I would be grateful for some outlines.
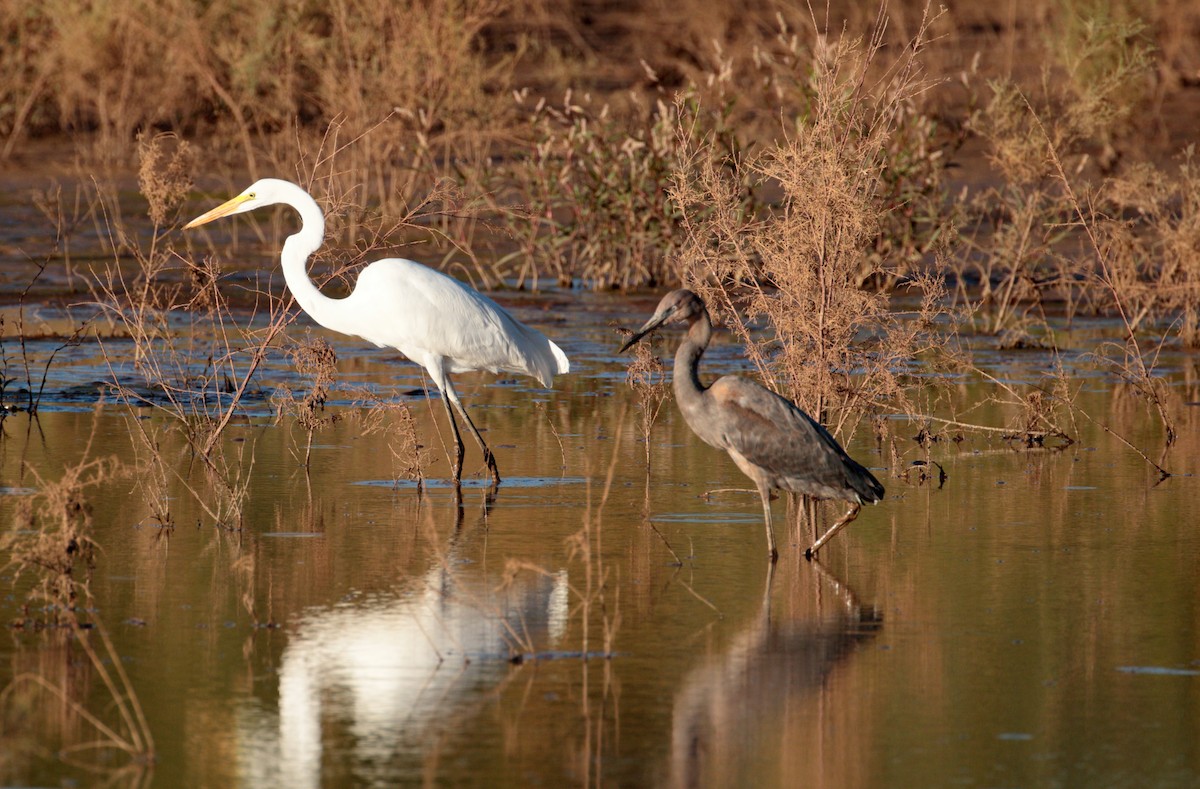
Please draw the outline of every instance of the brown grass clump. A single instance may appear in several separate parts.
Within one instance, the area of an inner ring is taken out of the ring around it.
[[[339,169],[355,187],[354,201],[360,205],[376,205],[386,213],[403,213],[443,179],[461,173],[457,163],[462,157],[481,162],[487,156],[486,146],[506,125],[510,112],[505,89],[512,63],[509,54],[484,58],[481,30],[503,10],[495,0],[441,0],[431,3],[372,3],[359,0],[336,0],[328,5],[280,9],[260,5],[248,10],[260,23],[246,25],[242,4],[216,4],[198,24],[196,44],[219,124],[232,123],[239,129],[240,148],[253,178],[267,173],[264,158],[274,173],[297,172],[290,164],[296,150],[324,149],[334,130],[344,145],[339,147]],[[210,45],[211,25],[230,25],[245,33],[225,38],[217,48]]]
[[[173,43],[187,22],[186,15],[171,14],[167,7],[147,1],[111,4],[83,4],[67,0],[55,0],[35,7],[17,2],[0,2],[0,28],[7,32],[4,60],[21,79],[4,81],[7,87],[0,90],[8,112],[0,112],[0,128],[7,132],[5,155],[11,152],[13,143],[24,133],[50,127],[98,132],[94,152],[104,159],[120,158],[137,131],[149,128],[154,122],[194,114],[199,107],[189,71],[181,66]]]
[[[1097,268],[1089,274],[1088,280],[1092,287],[1103,289],[1111,295],[1113,305],[1124,326],[1125,334],[1120,343],[1105,343],[1096,353],[1103,358],[1106,346],[1115,346],[1124,359],[1110,361],[1114,371],[1129,383],[1156,413],[1164,429],[1166,445],[1170,446],[1176,438],[1176,429],[1168,408],[1168,391],[1163,381],[1153,374],[1162,341],[1153,352],[1145,352],[1138,337],[1130,302],[1131,292],[1136,296],[1137,290],[1129,288],[1130,282],[1121,280],[1120,272],[1128,269],[1129,256],[1113,253],[1122,246],[1106,243],[1117,235],[1111,232],[1115,221],[1099,214],[1090,204],[1086,207],[1077,194],[1059,158],[1055,155],[1053,161],[1062,187],[1076,218],[1077,224],[1097,258]],[[1164,477],[1170,476],[1167,470],[1141,453]]]
[[[1073,223],[1074,210],[1058,171],[1085,182],[1093,171],[1111,172],[1121,160],[1120,139],[1128,134],[1134,114],[1144,101],[1152,65],[1140,22],[1119,12],[1097,6],[1067,4],[1057,17],[1046,49],[1052,58],[1036,90],[1026,90],[1011,78],[990,81],[990,97],[967,121],[969,127],[989,143],[988,158],[1001,179],[999,185],[977,190],[964,207],[970,228],[961,266],[975,276],[960,278],[960,289],[972,282],[980,289],[976,297],[963,292],[963,299],[981,304],[984,329],[992,333],[1011,332],[1028,339],[1033,325],[1041,322],[1043,302],[1064,298],[1071,307],[1090,299],[1091,262]],[[1114,227],[1105,244],[1122,245]],[[1111,304],[1107,294],[1099,302],[1107,312]]]
[[[1148,165],[1141,165],[1108,182],[1105,194],[1109,204],[1097,232],[1103,258],[1108,265],[1112,281],[1106,292],[1090,291],[1084,299],[1084,307],[1094,312],[1103,311],[1114,289],[1125,299],[1129,328],[1136,332],[1151,322],[1172,323],[1184,347],[1200,348],[1200,269],[1195,252],[1200,246],[1200,170],[1191,147],[1182,156],[1175,176]]]
[[[278,393],[272,398],[277,408],[277,420],[286,414],[294,418],[307,435],[303,464],[307,469],[311,456],[312,439],[316,431],[334,423],[336,415],[325,413],[325,406],[330,389],[336,379],[336,354],[331,345],[319,338],[310,338],[291,350],[291,356],[297,373],[311,380],[309,389],[298,399],[294,393]]]
[[[29,574],[35,577],[20,626],[45,626],[66,625],[79,619],[81,600],[86,599],[91,572],[95,567],[99,545],[94,541],[91,508],[85,495],[87,489],[110,481],[115,473],[115,462],[105,459],[88,461],[66,469],[61,479],[54,481],[46,480],[36,469],[28,468],[37,489],[36,494],[20,499],[10,528],[0,539],[0,549],[10,555],[5,570],[12,572],[16,580]]]
[[[139,157],[138,180],[140,192],[147,199],[149,217],[155,226],[160,227],[168,225],[193,187],[193,174],[196,164],[196,155],[192,145],[173,134],[157,134],[150,136],[139,136]]]
[[[531,155],[514,161],[505,174],[523,208],[507,214],[508,227],[519,245],[518,286],[528,282],[536,287],[544,269],[563,287],[582,282],[594,288],[621,288],[652,286],[674,279],[672,262],[682,239],[679,207],[666,195],[671,175],[683,165],[689,131],[703,126],[727,140],[726,118],[720,113],[697,112],[685,118],[682,104],[662,101],[642,102],[632,95],[626,112],[619,116],[611,106],[568,91],[560,104],[518,96],[518,101],[529,115]]]
[[[322,339],[312,339],[293,350],[292,357],[298,373],[312,378],[311,389],[302,400],[301,404],[306,415],[302,420],[306,427],[310,425],[318,427],[325,423],[317,415],[318,411],[324,407],[331,387],[335,380],[337,358],[334,349]]]
[[[668,397],[670,388],[666,376],[667,369],[658,353],[654,351],[652,342],[638,343],[634,348],[636,357],[626,370],[626,381],[634,391],[639,410],[638,427],[644,444],[646,469],[648,474],[650,469],[651,453],[650,435],[654,425]]]
[[[331,36],[317,46],[314,70],[318,106],[328,118],[341,116],[360,129],[392,111],[398,112],[401,126],[424,136],[441,130],[453,135],[486,128],[505,116],[506,101],[494,86],[507,84],[506,71],[511,68],[509,58],[502,56],[488,63],[483,57],[480,32],[501,14],[504,4],[495,0],[435,0],[431,2],[376,3],[369,0],[333,0],[326,9]]]
[[[228,452],[221,437],[234,418],[243,399],[254,394],[251,381],[275,337],[283,331],[288,319],[278,302],[260,293],[271,317],[265,329],[242,328],[219,286],[219,273],[210,262],[194,263],[176,253],[170,237],[183,198],[189,190],[195,158],[190,145],[162,135],[141,138],[139,180],[154,228],[148,243],[143,243],[119,216],[116,195],[99,189],[96,196],[101,207],[111,258],[94,276],[93,295],[95,305],[113,333],[130,338],[133,345],[132,378],[125,352],[114,356],[102,340],[99,345],[111,368],[113,388],[121,402],[132,407],[152,407],[182,439],[189,458],[183,461],[170,455],[176,445],[143,419],[130,420],[142,471],[138,488],[160,526],[174,523],[167,503],[168,480],[181,484],[216,523],[232,529],[240,524],[252,462],[252,444],[241,443]],[[190,480],[192,461],[199,459],[205,480]]]
[[[888,139],[907,115],[902,111],[927,86],[916,60],[923,47],[925,30],[909,45],[907,58],[896,70],[872,80],[872,62],[884,43],[884,24],[881,20],[871,41],[822,38],[808,65],[810,91],[807,112],[780,140],[752,159],[720,159],[701,149],[692,158],[694,168],[677,173],[671,193],[687,217],[688,242],[681,263],[681,279],[698,291],[748,348],[765,380],[818,418],[840,429],[850,414],[866,412],[900,395],[904,385],[895,372],[895,363],[923,352],[922,333],[904,331],[889,311],[888,294],[862,289],[879,265],[867,254],[892,204],[881,199]],[[758,218],[740,211],[741,182],[750,178],[778,190],[780,197],[775,210]],[[761,317],[773,328],[765,339],[754,330]],[[924,303],[936,311],[936,297]]]
[[[89,582],[101,549],[94,537],[92,511],[86,495],[92,488],[111,485],[124,473],[114,458],[87,459],[91,446],[90,438],[81,461],[65,469],[58,480],[50,480],[31,467],[27,468],[37,491],[19,501],[8,529],[0,537],[0,547],[9,557],[3,569],[19,584],[32,575],[23,616],[11,624],[24,628],[62,628],[61,632],[43,636],[62,637],[69,649],[63,652],[63,660],[71,670],[61,670],[52,662],[15,674],[0,693],[0,740],[5,748],[22,747],[22,739],[13,735],[28,731],[29,723],[21,718],[35,714],[40,721],[45,710],[57,710],[74,725],[63,725],[59,731],[65,739],[55,755],[66,763],[98,772],[121,771],[112,758],[112,752],[123,753],[135,771],[152,761],[155,745],[136,693],[92,600]],[[102,709],[95,710],[89,682],[72,680],[83,666],[108,695]],[[25,745],[43,753],[50,748],[45,741]],[[74,647],[87,658],[81,663]]]
[[[92,5],[63,0],[32,6],[7,0],[0,4],[0,28],[8,42],[1,62],[13,79],[0,88],[0,130],[8,139],[7,154],[20,136],[45,129],[95,129],[105,156],[118,156],[135,134],[165,123],[183,130],[211,124],[227,129],[254,171],[255,136],[288,130],[292,138],[298,123],[345,118],[358,132],[394,113],[395,135],[461,130],[465,125],[490,124],[498,104],[495,82],[505,80],[505,58],[483,59],[480,33],[504,8],[493,0],[447,0],[431,3],[373,3],[351,0],[281,6],[224,0],[215,3],[139,2]]]
[[[400,399],[382,399],[369,392],[362,392],[359,399],[366,407],[366,411],[356,414],[362,421],[364,435],[380,433],[388,437],[388,446],[393,462],[393,480],[408,479],[414,481],[419,492],[424,490],[425,478],[425,469],[429,461],[425,446],[421,441],[413,414],[407,403]]]
[[[934,19],[928,18],[905,47],[905,55],[882,66],[875,59],[886,40],[883,18],[870,39],[817,37],[808,58],[779,59],[803,69],[805,112],[755,156],[717,156],[702,143],[673,181],[672,196],[681,206],[687,240],[680,263],[680,280],[700,293],[746,348],[767,385],[789,397],[839,435],[853,428],[864,415],[883,412],[906,414],[919,425],[918,444],[936,438],[936,430],[976,431],[1038,445],[1052,435],[1071,441],[1063,425],[1069,398],[1057,379],[1022,387],[1001,384],[993,399],[1016,407],[1009,425],[974,424],[967,416],[976,407],[954,402],[948,382],[939,376],[910,377],[913,367],[939,372],[971,370],[955,329],[961,316],[947,310],[946,274],[956,265],[955,226],[960,208],[937,206],[943,163],[926,144],[931,135],[916,102],[932,85],[920,63]],[[777,194],[768,210],[747,214],[741,196],[747,182],[763,194]],[[915,178],[906,187],[894,171],[898,165]],[[896,296],[904,296],[905,312],[897,309]],[[885,429],[876,431],[881,441],[890,440]],[[1026,233],[1041,220],[1030,216]],[[803,45],[793,41],[790,52],[799,53]]]

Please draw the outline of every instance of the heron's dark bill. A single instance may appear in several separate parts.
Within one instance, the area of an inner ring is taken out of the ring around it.
[[[632,335],[620,349],[619,352],[623,353],[631,347],[636,344],[646,336],[654,331],[666,317],[662,319],[653,319]]]
[[[654,316],[640,329],[630,337],[618,352],[623,353],[642,339],[647,335],[651,333],[670,318],[674,314],[675,310],[670,310]]]
[[[623,353],[636,344],[650,332],[645,331],[641,331],[632,335],[621,347],[618,352]]]

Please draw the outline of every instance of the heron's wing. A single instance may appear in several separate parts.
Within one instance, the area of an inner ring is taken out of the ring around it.
[[[359,313],[360,329],[356,333],[377,344],[395,347],[411,357],[429,353],[443,358],[449,371],[476,370],[521,372],[532,375],[548,386],[554,374],[567,372],[569,365],[566,356],[541,333],[519,322],[491,299],[457,280],[418,263],[401,259],[386,259],[371,264],[361,272],[347,308]]]
[[[883,497],[883,487],[867,469],[851,458],[828,431],[793,403],[750,380],[727,375],[719,380],[708,390],[720,415],[723,437],[730,448],[777,480],[778,487],[825,496],[835,495],[834,491],[856,491],[864,501],[875,501]]]

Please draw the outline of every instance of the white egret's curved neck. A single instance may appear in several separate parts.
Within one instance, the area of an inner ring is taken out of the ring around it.
[[[281,255],[283,272],[289,289],[303,310],[319,322],[323,323],[322,317],[327,314],[329,306],[336,300],[323,295],[306,273],[308,257],[323,244],[325,223],[323,213],[315,200],[299,187],[290,184],[287,194],[279,201],[292,207],[301,215],[301,230],[285,239]]]

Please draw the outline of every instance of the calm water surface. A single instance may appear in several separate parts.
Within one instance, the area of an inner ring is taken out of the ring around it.
[[[323,333],[339,352],[339,379],[329,412],[344,417],[314,436],[310,470],[303,469],[306,433],[259,398],[229,431],[224,454],[248,488],[242,530],[218,529],[177,482],[167,485],[175,529],[159,529],[143,492],[121,477],[86,489],[100,551],[92,584],[96,618],[110,634],[147,717],[158,757],[144,769],[96,775],[62,765],[54,750],[93,735],[73,706],[27,688],[11,695],[0,780],[15,785],[334,787],[420,784],[511,786],[1200,786],[1200,498],[1193,473],[1198,442],[1192,408],[1179,405],[1181,439],[1164,463],[1179,474],[1159,484],[1143,459],[1089,422],[1078,423],[1079,442],[1060,451],[1022,451],[980,439],[939,443],[929,451],[949,475],[942,488],[897,477],[924,452],[908,439],[919,427],[894,419],[900,468],[860,429],[849,449],[886,483],[889,496],[831,542],[817,563],[801,558],[808,538],[778,524],[782,557],[769,570],[758,499],[730,460],[694,439],[668,401],[649,439],[649,461],[611,323],[640,324],[654,303],[562,294],[507,303],[561,343],[574,367],[550,392],[518,380],[462,375],[460,388],[498,457],[505,484],[489,498],[474,445],[466,459],[476,478],[457,505],[446,477],[444,413],[436,398],[403,393],[428,454],[425,492],[402,480],[395,433],[365,433],[354,389],[365,386],[385,395],[422,390],[419,370],[391,352]],[[19,503],[86,456],[135,461],[134,420],[155,429],[186,475],[188,456],[169,419],[147,410],[97,403],[86,385],[107,375],[95,347],[84,343],[55,364],[39,420],[10,415],[0,437],[0,515],[8,526]],[[111,698],[89,662],[64,634],[11,630],[0,646],[0,682],[29,671],[45,676],[99,716],[112,716]],[[1136,397],[1079,368],[1080,404],[1157,457],[1162,439]],[[1039,353],[985,356],[995,375],[1034,381],[1050,363]],[[1165,371],[1180,402],[1198,400],[1192,359],[1168,358]],[[303,386],[282,353],[259,376],[263,389]],[[710,373],[739,370],[739,351],[723,336],[705,361]],[[0,618],[20,618],[26,586],[5,573]],[[977,421],[1003,425],[1010,414],[994,404],[970,414]],[[980,384],[963,384],[964,403],[985,397]],[[1079,329],[1080,351],[1095,340]]]

